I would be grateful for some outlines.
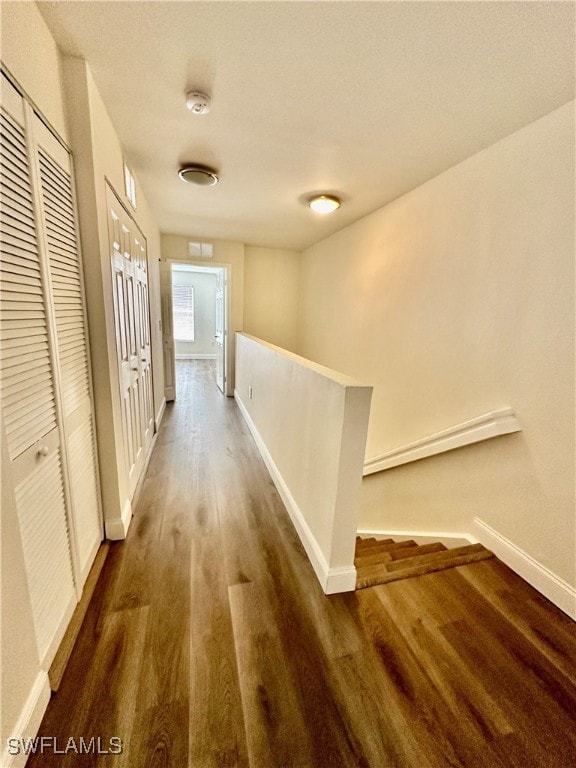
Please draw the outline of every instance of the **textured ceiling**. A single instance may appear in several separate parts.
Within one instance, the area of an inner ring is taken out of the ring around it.
[[[574,98],[574,4],[567,2],[104,2],[39,2],[41,12],[63,52],[86,58],[134,170],[164,232],[236,240],[249,244],[301,249],[352,222],[494,142]],[[177,178],[178,164],[195,161],[217,167],[222,181],[214,188],[194,188]],[[343,197],[342,209],[323,219],[302,205],[304,197],[314,191],[330,191]],[[207,116],[193,116],[185,107],[185,92],[192,87],[205,89],[213,95],[212,111]]]

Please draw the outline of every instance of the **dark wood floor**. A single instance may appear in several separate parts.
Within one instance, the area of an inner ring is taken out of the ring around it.
[[[113,545],[63,681],[44,718],[41,733],[65,743],[69,737],[121,737],[125,749],[121,755],[47,755],[31,757],[28,768],[104,766],[111,768],[217,768],[228,766],[259,768],[437,768],[464,766],[474,768],[569,768],[576,765],[576,643],[573,623],[495,559],[339,596],[324,596],[236,406],[217,391],[209,363],[178,364],[178,402],[168,407],[127,541]]]

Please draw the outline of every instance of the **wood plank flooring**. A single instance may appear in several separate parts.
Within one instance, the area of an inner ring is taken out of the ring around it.
[[[122,738],[123,754],[32,755],[28,768],[125,768],[459,768],[573,768],[576,764],[576,643],[574,623],[495,559],[330,597],[324,596],[272,483],[233,401],[217,392],[211,363],[178,363],[178,401],[167,410],[127,541],[113,544],[57,695],[53,696],[39,733],[65,744],[70,736]]]

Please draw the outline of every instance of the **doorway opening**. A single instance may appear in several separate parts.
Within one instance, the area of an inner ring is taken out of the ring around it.
[[[164,354],[166,378],[166,400],[173,400],[176,396],[176,382],[175,369],[179,361],[205,360],[214,362],[214,374],[215,384],[223,394],[227,394],[227,372],[228,368],[227,329],[228,318],[227,303],[228,265],[208,266],[185,262],[171,262],[164,267],[166,277],[163,281],[164,329]]]

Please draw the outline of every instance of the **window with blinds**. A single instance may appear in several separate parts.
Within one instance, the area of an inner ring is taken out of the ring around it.
[[[195,338],[194,305],[194,290],[193,286],[187,285],[173,285],[173,319],[174,339],[177,341],[194,342]]]

